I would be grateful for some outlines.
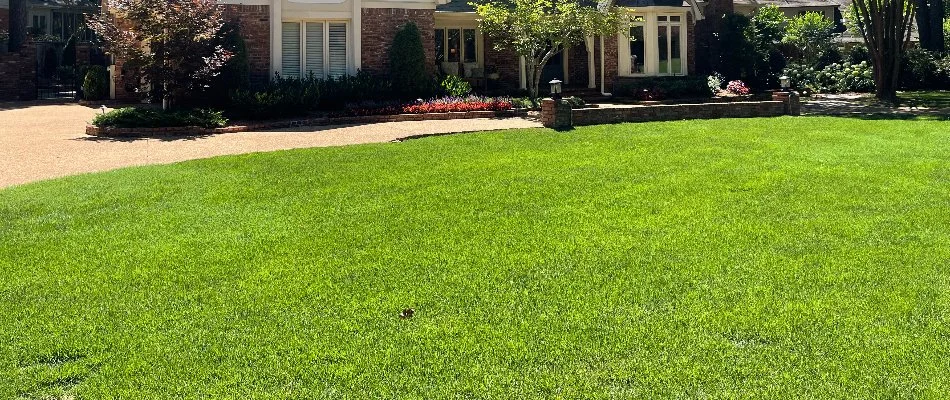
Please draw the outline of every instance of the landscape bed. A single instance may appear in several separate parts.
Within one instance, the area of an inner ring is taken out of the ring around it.
[[[946,398],[950,392],[950,269],[950,142],[946,122],[783,117],[587,126],[564,133],[535,129],[444,136],[394,143],[230,156],[57,179],[0,191],[0,398],[702,398]],[[405,308],[414,308],[413,318],[399,318]]]

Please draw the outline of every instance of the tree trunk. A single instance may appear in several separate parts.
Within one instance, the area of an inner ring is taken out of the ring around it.
[[[918,29],[919,41],[921,48],[928,50],[932,50],[933,31],[930,26],[931,22],[930,13],[931,9],[928,0],[916,0],[917,11],[916,18],[917,27]]]
[[[10,0],[9,5],[9,13],[10,17],[9,26],[9,50],[15,52],[19,51],[27,39],[28,11],[29,0]]]
[[[930,24],[932,40],[932,51],[941,52],[945,50],[946,46],[943,28],[943,21],[945,17],[945,4],[944,0],[930,0]]]

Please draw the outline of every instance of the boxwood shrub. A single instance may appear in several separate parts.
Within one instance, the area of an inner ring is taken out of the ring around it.
[[[690,77],[652,77],[621,79],[616,82],[613,92],[614,96],[625,97],[640,100],[664,100],[671,99],[704,98],[710,97],[710,91],[705,77],[688,76]]]
[[[97,115],[92,122],[96,127],[140,128],[183,127],[192,126],[206,128],[217,128],[226,126],[228,121],[219,110],[199,109],[168,111],[137,108],[130,107],[117,109],[104,114]]]

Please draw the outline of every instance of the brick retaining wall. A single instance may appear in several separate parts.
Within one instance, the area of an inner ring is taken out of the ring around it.
[[[0,54],[0,101],[27,100],[31,100],[35,99],[37,94],[36,72],[36,47],[34,43],[27,43],[22,46],[20,51],[15,53],[11,52],[4,54]]]
[[[790,99],[788,94],[779,95],[772,101],[684,104],[665,104],[618,106],[573,109],[561,108],[555,111],[555,102],[549,99],[542,101],[541,122],[545,127],[560,129],[568,128],[564,122],[569,120],[573,126],[619,123],[697,119],[767,117],[786,115],[798,115],[800,111],[797,95]],[[565,112],[560,110],[570,110],[570,119],[558,119],[558,113]]]
[[[767,117],[785,115],[785,104],[780,101],[764,101],[760,102],[744,102],[685,104],[638,106],[578,109],[572,110],[574,126],[630,122],[665,121],[670,120],[728,118]]]

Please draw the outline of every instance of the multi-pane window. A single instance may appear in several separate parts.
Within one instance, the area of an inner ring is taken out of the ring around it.
[[[305,77],[311,74],[316,78],[339,77],[347,74],[347,26],[346,22],[321,21],[308,21],[304,22],[282,22],[282,41],[281,76],[295,78]]]
[[[440,63],[443,62],[456,62],[472,63],[477,62],[477,37],[475,29],[450,28],[437,28],[434,37],[435,41],[436,61]]]
[[[645,49],[645,28],[642,17],[637,17],[630,27],[630,56],[631,74],[642,74],[646,72],[645,69],[646,54]]]
[[[683,32],[683,22],[681,16],[661,16],[657,16],[657,41],[659,61],[659,74],[668,74],[677,75],[683,73],[681,40]]]
[[[33,26],[32,24],[33,29],[42,34],[47,34],[47,23],[46,16],[35,15],[32,17]]]

